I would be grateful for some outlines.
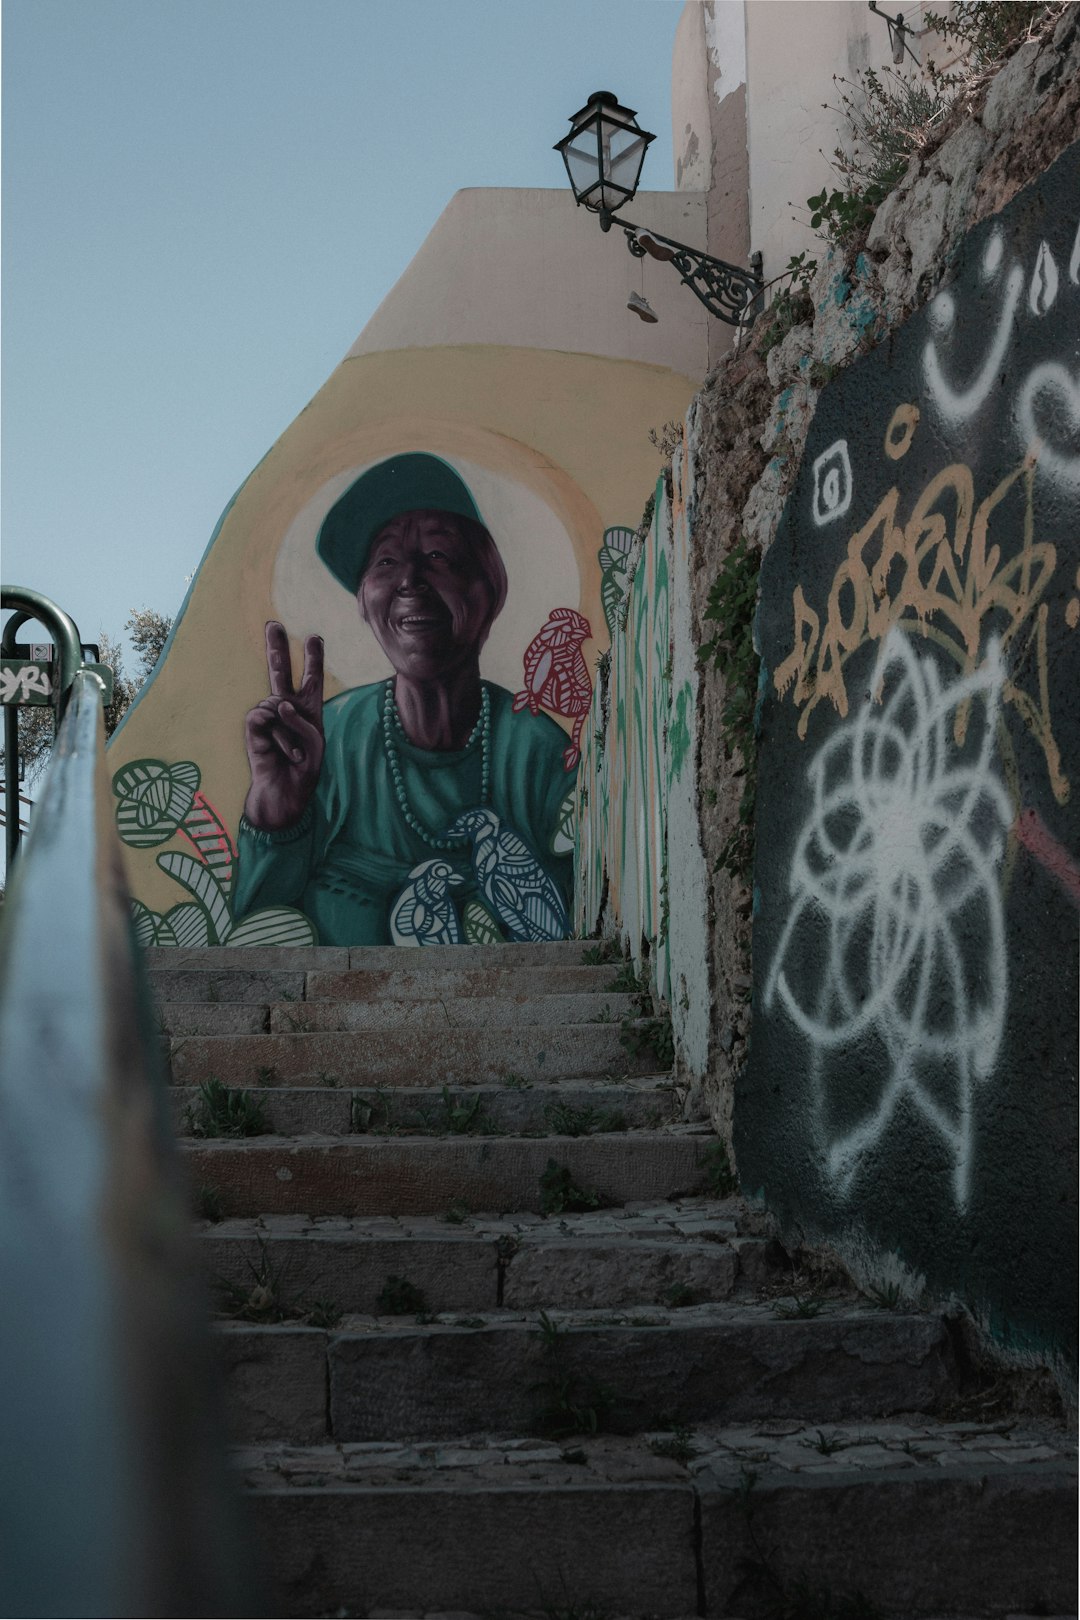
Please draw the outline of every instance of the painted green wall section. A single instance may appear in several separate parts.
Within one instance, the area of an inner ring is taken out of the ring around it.
[[[695,775],[697,687],[689,579],[689,559],[692,512],[687,498],[686,451],[682,445],[675,455],[670,494],[665,479],[658,480],[651,522],[629,547],[621,570],[604,569],[613,586],[605,599],[612,639],[610,653],[598,663],[591,711],[584,730],[578,792],[577,930],[619,936],[655,995],[671,1010],[676,1047],[676,1070],[686,1079],[701,1080],[708,1058],[708,990],[705,871],[699,840]],[[624,537],[607,535],[605,548],[626,544]]]

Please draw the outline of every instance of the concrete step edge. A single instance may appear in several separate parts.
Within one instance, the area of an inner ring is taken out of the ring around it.
[[[552,1028],[410,1030],[178,1036],[168,1038],[168,1064],[173,1080],[194,1084],[212,1075],[241,1084],[365,1084],[390,1083],[437,1086],[464,1082],[498,1084],[570,1077],[624,1077],[629,1074],[657,1073],[663,1058],[642,1040],[632,1052],[620,1042],[620,1027],[585,1023]]]
[[[947,1325],[937,1315],[891,1315],[847,1304],[811,1320],[778,1318],[769,1308],[733,1298],[687,1308],[569,1309],[430,1313],[408,1277],[388,1273],[384,1299],[410,1315],[349,1316],[332,1326],[220,1320],[213,1338],[228,1380],[237,1438],[296,1442],[419,1439],[435,1444],[461,1432],[550,1430],[632,1432],[708,1422],[744,1423],[780,1418],[827,1423],[871,1420],[902,1411],[932,1411],[957,1395]]]
[[[516,969],[540,965],[574,966],[605,965],[615,972],[622,958],[613,957],[605,964],[589,963],[584,956],[595,949],[595,941],[566,940],[532,944],[432,946],[417,950],[391,946],[360,947],[332,946],[180,947],[147,947],[143,955],[150,969],[180,967],[224,972],[299,966],[309,971],[335,970],[382,971],[389,967],[422,972],[449,966],[471,969],[492,965]]]
[[[812,1475],[763,1464],[749,1483],[739,1436],[729,1431],[701,1437],[732,1460],[710,1477],[710,1461],[695,1460],[696,1473],[658,1450],[672,1435],[644,1435],[629,1441],[595,1435],[580,1443],[459,1438],[441,1446],[246,1447],[233,1455],[285,1612],[410,1616],[532,1615],[587,1612],[675,1620],[693,1613],[743,1615],[775,1612],[779,1596],[827,1591],[835,1605],[887,1615],[1018,1615],[1036,1606],[1045,1614],[1075,1614],[1075,1476],[1064,1463],[1012,1464],[976,1459],[920,1465],[898,1450],[905,1466],[828,1468]],[[312,1547],[319,1548],[319,1590],[311,1590]]]
[[[421,973],[402,966],[362,970],[322,968],[310,969],[283,964],[226,969],[175,964],[149,968],[149,981],[159,1001],[192,1000],[224,1005],[240,1002],[350,1000],[368,1002],[402,999],[418,1002],[437,1001],[446,997],[505,996],[524,998],[545,994],[615,996],[633,993],[616,988],[618,982],[607,967],[544,965],[512,968],[440,967]]]
[[[183,1140],[179,1143],[194,1185],[212,1189],[221,1215],[311,1214],[356,1216],[444,1214],[460,1198],[476,1210],[552,1212],[556,1205],[593,1209],[635,1201],[653,1201],[708,1193],[715,1167],[710,1155],[714,1137],[683,1125],[621,1133],[559,1138],[459,1135],[444,1137],[318,1136]]]
[[[173,1036],[191,1035],[222,1036],[257,1033],[359,1033],[403,1029],[456,1030],[564,1027],[578,1025],[617,1025],[640,1022],[637,999],[625,994],[587,991],[493,996],[440,996],[431,998],[350,1000],[345,998],[230,1001],[164,999],[157,1004],[161,1030]]]
[[[267,1297],[253,1290],[271,1287],[275,1306],[293,1320],[326,1326],[346,1324],[361,1312],[365,1323],[379,1311],[390,1277],[404,1277],[424,1308],[449,1327],[468,1314],[472,1325],[498,1326],[501,1311],[536,1318],[540,1310],[649,1311],[722,1300],[766,1286],[776,1278],[780,1249],[767,1238],[646,1225],[637,1233],[629,1222],[567,1230],[555,1219],[530,1229],[468,1221],[457,1205],[444,1218],[419,1221],[345,1222],[339,1227],[287,1230],[247,1220],[203,1225],[196,1234],[197,1252],[220,1307],[252,1314],[251,1302]]]
[[[527,1083],[524,1087],[486,1086],[409,1087],[405,1086],[293,1087],[227,1087],[232,1093],[244,1093],[250,1102],[243,1111],[264,1122],[267,1130],[253,1134],[399,1137],[419,1136],[596,1134],[666,1126],[675,1122],[675,1094],[670,1079],[646,1075],[613,1082],[590,1079]],[[178,1137],[195,1137],[191,1124],[208,1114],[200,1086],[170,1083],[168,1101],[173,1130]]]

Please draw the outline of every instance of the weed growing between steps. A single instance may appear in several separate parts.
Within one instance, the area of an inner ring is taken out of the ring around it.
[[[649,1449],[654,1455],[678,1462],[684,1466],[698,1454],[698,1449],[692,1439],[690,1430],[682,1425],[674,1427],[669,1437],[655,1438],[649,1442]]]
[[[646,1056],[654,1060],[658,1068],[664,1071],[670,1070],[674,1062],[674,1038],[670,1015],[638,1021],[624,1019],[619,1041],[633,1057]]]
[[[607,1132],[624,1132],[628,1129],[625,1115],[616,1110],[599,1110],[589,1106],[578,1107],[562,1102],[554,1102],[547,1105],[544,1110],[545,1121],[553,1134],[572,1137],[577,1137]]]
[[[302,1321],[315,1328],[333,1329],[340,1323],[343,1313],[337,1302],[329,1299],[317,1299],[308,1307],[299,1294],[291,1298],[283,1272],[274,1262],[265,1240],[258,1238],[258,1262],[246,1261],[251,1280],[240,1283],[219,1276],[215,1280],[220,1314],[238,1320],[264,1324],[286,1321]]]
[[[883,1620],[882,1611],[859,1590],[852,1595],[834,1594],[829,1587],[813,1584],[802,1574],[785,1579],[776,1567],[776,1547],[764,1548],[758,1535],[755,1520],[758,1503],[756,1492],[759,1477],[755,1469],[743,1468],[738,1484],[731,1493],[745,1525],[750,1552],[737,1561],[741,1579],[737,1595],[740,1608],[744,1599],[767,1620]]]
[[[792,1295],[790,1300],[777,1302],[773,1307],[776,1317],[787,1320],[815,1318],[825,1310],[825,1301],[815,1297]]]
[[[536,1432],[556,1439],[577,1435],[594,1435],[607,1430],[621,1400],[612,1388],[589,1376],[581,1377],[572,1373],[565,1365],[566,1331],[542,1311],[537,1320],[547,1375],[530,1387],[540,1400],[535,1423]]]
[[[451,1134],[469,1134],[475,1132],[489,1135],[494,1128],[492,1123],[484,1117],[482,1109],[482,1097],[476,1094],[470,1101],[454,1097],[448,1086],[444,1084],[441,1093],[444,1129]]]
[[[823,1430],[817,1428],[814,1439],[803,1438],[799,1443],[804,1447],[812,1450],[824,1456],[830,1456],[847,1448],[856,1442],[834,1432],[827,1436]]]
[[[648,1013],[652,1010],[651,998],[646,981],[639,977],[632,960],[621,960],[614,977],[606,988],[611,993],[632,995],[639,998],[645,996],[648,1000]]]
[[[379,1314],[397,1316],[414,1315],[419,1319],[430,1319],[431,1314],[423,1291],[404,1277],[392,1274],[387,1277],[377,1299],[377,1310]]]
[[[632,1057],[647,1056],[662,1070],[669,1070],[674,1062],[674,1041],[670,1014],[657,1014],[647,979],[638,973],[632,961],[621,961],[613,979],[607,988],[612,993],[631,995],[637,1002],[636,1013],[621,1020],[620,1042]],[[601,1017],[597,1022],[614,1021]]]
[[[704,1172],[703,1189],[708,1195],[717,1199],[726,1199],[738,1193],[738,1180],[731,1167],[727,1146],[721,1139],[711,1141],[699,1157],[698,1162]]]
[[[906,1298],[900,1285],[894,1281],[884,1281],[879,1284],[869,1284],[864,1291],[867,1297],[880,1309],[888,1311],[898,1311],[907,1308],[914,1308]]]
[[[315,1301],[311,1309],[307,1314],[307,1322],[313,1327],[332,1331],[340,1325],[344,1314],[337,1302],[333,1300],[320,1299]]]
[[[698,1298],[694,1290],[683,1283],[677,1282],[667,1287],[662,1296],[662,1303],[671,1309],[678,1309],[687,1308],[697,1303]]]
[[[221,1221],[225,1217],[220,1193],[218,1189],[206,1184],[201,1184],[196,1190],[194,1203],[196,1216],[215,1224]]]
[[[391,1136],[405,1134],[428,1135],[490,1135],[495,1133],[495,1123],[484,1113],[482,1095],[477,1093],[470,1097],[452,1092],[449,1086],[443,1085],[439,1099],[415,1104],[409,1112],[398,1113],[399,1102],[386,1087],[376,1087],[372,1096],[354,1092],[350,1107],[350,1128],[353,1133]]]
[[[602,1205],[602,1198],[598,1192],[582,1188],[573,1178],[569,1169],[551,1158],[540,1178],[540,1212],[545,1216],[567,1213],[576,1213],[599,1209]]]
[[[199,1085],[196,1102],[185,1109],[184,1119],[189,1135],[200,1138],[247,1137],[270,1133],[271,1127],[262,1104],[248,1092],[227,1087],[213,1075]]]

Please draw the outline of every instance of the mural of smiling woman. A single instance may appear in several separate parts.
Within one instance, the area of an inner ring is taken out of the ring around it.
[[[480,652],[507,597],[506,569],[467,485],[452,467],[435,455],[416,452],[392,456],[364,472],[333,505],[318,530],[316,553],[334,578],[356,598],[359,614],[394,669],[390,678],[323,699],[323,643],[318,635],[306,638],[302,679],[294,686],[287,633],[276,619],[265,625],[270,693],[246,715],[245,737],[251,780],[237,837],[236,917],[272,906],[296,907],[313,923],[323,944],[449,943],[478,938],[536,940],[566,936],[573,878],[572,858],[559,831],[572,787],[563,731],[544,714],[516,711],[510,691],[480,677]],[[488,832],[481,874],[469,829],[478,811]]]

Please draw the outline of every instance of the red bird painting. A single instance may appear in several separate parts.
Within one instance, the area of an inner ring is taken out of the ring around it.
[[[580,734],[591,703],[592,683],[582,650],[582,643],[591,636],[590,622],[583,616],[570,608],[555,608],[530,644],[523,659],[525,687],[512,699],[515,713],[528,705],[531,714],[536,715],[541,707],[556,715],[574,719],[571,743],[563,755],[566,771],[574,769],[580,758]]]

